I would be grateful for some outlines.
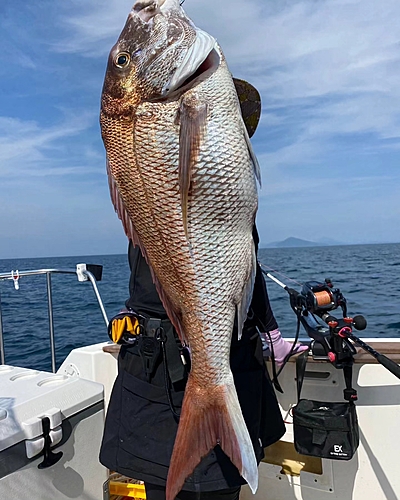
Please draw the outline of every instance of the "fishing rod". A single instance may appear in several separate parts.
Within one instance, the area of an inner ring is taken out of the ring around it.
[[[388,357],[380,353],[356,336],[353,332],[353,328],[357,330],[364,330],[367,326],[367,321],[361,314],[350,318],[347,314],[347,302],[339,288],[334,287],[332,281],[326,278],[324,282],[312,281],[304,283],[300,292],[288,286],[271,274],[262,269],[263,274],[282,288],[289,294],[291,308],[311,339],[312,339],[311,348],[314,359],[330,361],[337,368],[345,368],[352,365],[354,361],[354,356],[357,352],[353,343],[360,347],[367,352],[396,377],[400,379],[400,366]],[[330,312],[341,307],[343,317],[338,318],[330,314]]]

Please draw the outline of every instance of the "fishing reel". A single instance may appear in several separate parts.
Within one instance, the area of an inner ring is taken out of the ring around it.
[[[325,283],[314,281],[304,283],[300,293],[287,287],[290,298],[291,306],[308,335],[312,339],[311,348],[314,359],[325,360],[329,361],[338,368],[342,368],[346,365],[353,362],[353,357],[357,352],[350,339],[353,329],[362,330],[366,328],[367,323],[364,317],[360,315],[353,318],[347,316],[347,302],[339,288],[335,288],[330,279],[325,279]],[[330,313],[339,308],[342,308],[342,318],[337,318]]]
[[[340,307],[342,308],[345,317],[347,314],[346,300],[341,292],[338,288],[334,288],[331,280],[326,278],[324,283],[313,281],[305,282],[299,295],[299,301],[300,299],[308,311],[321,317],[328,311],[331,311]]]
[[[354,356],[357,352],[355,346],[359,346],[373,357],[391,373],[400,379],[400,368],[397,363],[374,349],[354,334],[353,329],[361,331],[367,328],[367,321],[361,314],[350,318],[347,314],[346,300],[338,288],[334,288],[330,280],[325,280],[325,285],[314,281],[305,283],[300,294],[286,287],[287,291],[291,296],[291,305],[310,338],[312,339],[311,348],[314,359],[330,361],[336,368],[343,369],[348,371],[354,362]],[[342,317],[336,317],[328,312],[340,307],[343,311]],[[345,392],[345,398],[354,398],[353,389],[347,388]]]
[[[341,368],[348,372],[354,362],[354,356],[357,352],[355,345],[360,347],[371,355],[390,372],[400,379],[400,366],[395,362],[377,351],[353,334],[353,330],[364,330],[368,324],[366,320],[361,314],[350,318],[347,313],[347,302],[339,288],[334,288],[330,279],[325,279],[325,283],[314,281],[305,282],[300,292],[287,286],[271,274],[263,270],[263,274],[280,286],[289,294],[290,304],[298,319],[298,326],[296,335],[295,346],[299,334],[300,324],[304,327],[308,335],[312,339],[311,348],[314,359],[329,361],[337,368]],[[342,311],[342,317],[335,317],[330,313],[340,307]]]

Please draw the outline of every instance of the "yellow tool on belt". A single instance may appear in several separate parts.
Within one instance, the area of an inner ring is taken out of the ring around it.
[[[139,322],[137,317],[132,313],[126,312],[122,312],[110,320],[108,328],[108,334],[111,340],[115,343],[128,343],[131,341],[141,333],[141,326]]]
[[[132,498],[136,500],[142,499],[146,499],[145,486],[140,484],[123,483],[114,481],[111,481],[109,487],[110,495],[116,495],[120,497],[127,498]]]
[[[109,500],[132,500],[130,499],[139,500],[146,500],[146,495],[145,486],[143,483],[119,474],[117,473],[112,473],[107,481],[104,486],[106,492],[108,489],[108,496]]]

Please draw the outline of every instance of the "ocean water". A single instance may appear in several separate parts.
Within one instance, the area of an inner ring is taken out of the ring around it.
[[[400,269],[400,244],[383,244],[302,248],[260,249],[258,258],[268,271],[287,285],[299,291],[303,283],[311,280],[322,281],[329,277],[346,297],[349,315],[363,314],[367,318],[368,327],[358,336],[387,338],[400,336],[400,283],[398,276]],[[1,306],[2,310],[6,363],[49,371],[51,366],[47,303],[46,276],[20,278],[18,292],[11,281],[0,281]],[[61,363],[72,348],[109,340],[106,327],[90,282],[80,283],[74,275],[52,275],[52,281],[54,321],[57,365]],[[103,265],[103,279],[97,284],[109,318],[118,313],[128,296],[129,268],[126,255],[107,255],[103,256],[0,260],[0,273],[47,268],[74,269],[79,262]],[[296,318],[290,307],[288,293],[267,278],[267,286],[273,310],[284,336],[293,337],[296,329]],[[332,313],[340,316],[340,310]]]

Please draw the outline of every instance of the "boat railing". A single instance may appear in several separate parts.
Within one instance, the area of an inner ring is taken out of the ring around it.
[[[46,275],[48,315],[52,371],[56,373],[56,358],[55,345],[54,326],[53,309],[52,282],[51,278],[53,274],[60,274],[75,275],[79,282],[83,282],[90,281],[97,299],[99,305],[106,325],[108,325],[108,318],[98,289],[97,282],[101,280],[102,270],[102,266],[87,264],[78,264],[75,269],[43,269],[23,271],[12,271],[8,273],[0,273],[0,282],[8,280],[13,281],[15,289],[19,290],[19,278],[41,275]],[[0,364],[5,366],[4,334],[1,296],[0,292]]]

